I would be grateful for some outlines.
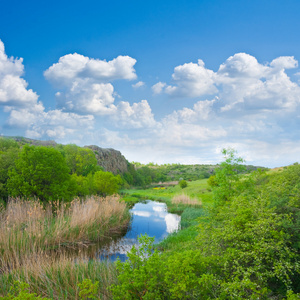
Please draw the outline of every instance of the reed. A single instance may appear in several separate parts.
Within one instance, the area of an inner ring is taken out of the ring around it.
[[[202,206],[202,202],[196,198],[192,198],[189,196],[183,193],[184,194],[175,195],[172,199],[172,204],[179,205],[177,204],[182,204],[190,206]]]
[[[0,297],[6,295],[15,280],[17,280],[28,283],[30,288],[30,293],[35,293],[43,297],[54,299],[79,299],[79,288],[77,284],[88,278],[93,282],[99,281],[99,286],[97,299],[112,299],[111,295],[108,288],[111,284],[116,283],[117,279],[115,265],[106,261],[92,261],[83,256],[76,258],[76,264],[73,258],[65,254],[46,256],[40,253],[28,260],[19,268],[3,274],[0,277]]]
[[[69,204],[56,202],[45,207],[37,200],[27,201],[18,198],[10,200],[5,210],[1,210],[0,215],[0,273],[11,272],[31,263],[31,260],[35,261],[37,255],[48,256],[69,247],[86,246],[94,242],[104,239],[112,234],[120,232],[128,225],[130,218],[128,210],[125,203],[120,202],[118,196],[113,196],[104,198],[96,196],[92,196],[84,200],[79,199],[75,199]]]

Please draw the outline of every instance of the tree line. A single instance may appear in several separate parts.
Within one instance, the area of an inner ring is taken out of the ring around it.
[[[46,146],[21,145],[13,139],[0,138],[0,199],[6,202],[9,196],[14,197],[36,197],[43,201],[60,200],[70,201],[75,196],[85,196],[95,194],[106,196],[117,192],[123,183],[123,181],[120,175],[115,175],[110,172],[106,172],[97,164],[97,160],[94,153],[91,149],[83,148],[72,144],[68,145]]]

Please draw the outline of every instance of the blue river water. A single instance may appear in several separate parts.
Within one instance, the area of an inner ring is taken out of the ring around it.
[[[135,204],[131,211],[132,218],[130,226],[125,236],[117,240],[113,240],[106,246],[99,251],[98,259],[108,259],[114,262],[119,257],[121,261],[125,261],[127,258],[127,252],[131,249],[133,245],[138,246],[138,236],[146,233],[148,236],[155,237],[155,243],[156,243],[162,240],[171,233],[175,232],[180,229],[180,216],[170,213],[168,213],[166,204],[149,200]]]

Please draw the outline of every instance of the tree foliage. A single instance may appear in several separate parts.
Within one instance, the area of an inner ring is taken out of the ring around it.
[[[100,169],[100,168],[97,164],[97,160],[94,153],[91,149],[79,147],[79,146],[72,144],[68,144],[70,145],[63,146],[63,153],[66,159],[66,162],[70,170],[71,174],[75,174],[79,176],[86,176],[91,173],[95,173],[96,171]]]
[[[11,196],[23,196],[27,197],[34,196],[42,200],[46,200],[69,199],[72,194],[70,183],[71,183],[70,178],[69,169],[63,156],[59,151],[53,148],[49,148],[42,146],[37,147],[33,146],[25,145],[22,149],[18,157],[15,162],[15,167],[9,171],[9,178],[7,183],[8,191]]]
[[[111,194],[117,193],[122,183],[122,178],[118,175],[114,176],[111,172],[97,171],[94,175],[94,185],[95,191],[96,193],[104,196],[109,195],[113,195]]]

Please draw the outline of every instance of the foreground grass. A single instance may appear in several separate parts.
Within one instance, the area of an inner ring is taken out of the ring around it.
[[[115,266],[113,263],[93,261],[83,257],[77,258],[75,263],[74,258],[64,256],[56,257],[51,256],[47,257],[38,254],[34,261],[32,260],[19,269],[0,275],[0,297],[6,295],[15,280],[28,283],[30,288],[30,292],[45,297],[53,299],[79,299],[79,289],[78,284],[87,278],[94,282],[99,281],[99,287],[96,295],[97,299],[111,299],[111,295],[108,289],[109,285],[116,283],[116,271]]]
[[[67,205],[58,203],[44,207],[37,201],[26,201],[19,199],[11,199],[6,208],[1,210],[0,215],[0,296],[4,296],[8,291],[14,280],[19,280],[28,283],[32,292],[55,299],[78,299],[78,283],[82,282],[83,278],[96,279],[102,278],[100,283],[102,299],[106,299],[106,286],[112,284],[114,277],[114,265],[97,262],[92,263],[83,255],[75,259],[68,249],[79,249],[79,253],[94,242],[98,242],[120,232],[127,227],[130,220],[130,215],[125,203],[119,201],[119,197],[113,196],[105,198],[94,196],[84,200],[76,199]]]

